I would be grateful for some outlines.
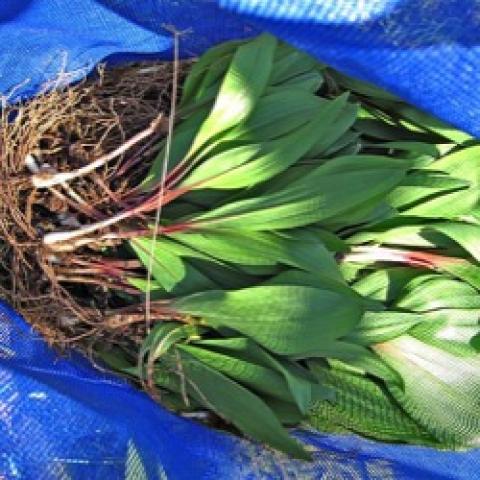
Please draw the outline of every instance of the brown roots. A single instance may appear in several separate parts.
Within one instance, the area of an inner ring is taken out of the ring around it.
[[[98,338],[112,333],[104,321],[102,311],[109,308],[109,283],[99,275],[93,275],[83,282],[85,278],[75,272],[84,257],[94,258],[94,246],[81,250],[72,258],[68,252],[52,254],[41,242],[46,233],[81,224],[87,219],[102,220],[118,212],[124,198],[145,172],[158,149],[158,142],[164,133],[160,127],[119,156],[93,172],[68,183],[37,190],[31,183],[32,171],[67,172],[78,169],[114,150],[145,129],[162,113],[168,119],[173,68],[169,62],[136,64],[109,70],[99,69],[94,78],[71,87],[45,92],[23,104],[3,107],[1,115],[0,143],[0,296],[13,306],[52,344],[61,347],[93,337]],[[184,73],[189,65],[185,62],[181,69]]]

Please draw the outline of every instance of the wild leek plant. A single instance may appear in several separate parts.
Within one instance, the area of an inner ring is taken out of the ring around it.
[[[225,43],[206,52],[193,67],[185,82],[172,139],[165,140],[147,175],[126,191],[112,216],[99,218],[72,229],[47,233],[43,239],[62,282],[98,283],[116,292],[117,303],[103,311],[104,325],[124,336],[118,347],[97,343],[96,354],[113,369],[139,381],[164,404],[177,411],[209,410],[245,435],[301,458],[309,455],[284,427],[308,423],[320,429],[357,432],[378,439],[453,448],[476,446],[480,432],[477,395],[480,384],[478,345],[479,286],[478,146],[468,136],[440,124],[388,94],[330,71],[312,58],[265,34],[250,41]],[[97,165],[64,176],[51,171],[33,174],[36,187],[49,188],[91,172]],[[151,328],[145,328],[145,294],[150,298]],[[153,218],[159,206],[162,210],[158,226]],[[64,265],[62,252],[74,252]]]

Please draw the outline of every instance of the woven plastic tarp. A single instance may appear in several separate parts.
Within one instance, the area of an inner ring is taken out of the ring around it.
[[[184,32],[181,44],[183,56],[200,54],[206,47],[227,39],[251,35],[267,29],[342,71],[385,87],[411,102],[476,135],[480,136],[480,51],[480,2],[473,0],[146,0],[1,0],[0,5],[0,92],[11,101],[34,94],[42,85],[58,76],[62,70],[69,82],[81,78],[101,59],[116,62],[141,56],[171,57],[171,35],[167,30],[169,25]],[[92,367],[81,357],[58,358],[13,310],[0,304],[0,479],[261,479],[266,478],[383,479],[477,479],[480,452],[440,452],[425,448],[382,444],[351,436],[324,435],[316,432],[298,432],[299,437],[314,449],[314,463],[297,462],[258,446],[171,415],[140,392]]]

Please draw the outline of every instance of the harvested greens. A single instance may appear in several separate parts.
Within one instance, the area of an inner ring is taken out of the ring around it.
[[[211,411],[243,434],[303,459],[309,455],[284,427],[307,424],[324,431],[349,431],[385,441],[422,444],[443,448],[468,448],[480,444],[480,329],[480,272],[479,147],[473,139],[410,107],[396,97],[332,71],[309,56],[265,34],[250,41],[224,43],[208,51],[193,66],[184,83],[171,143],[165,139],[149,170],[119,202],[109,218],[93,217],[77,228],[46,233],[42,238],[54,272],[63,268],[61,283],[69,285],[68,267],[75,266],[75,276],[104,284],[112,290],[110,303],[102,309],[102,325],[123,339],[115,345],[98,341],[94,346],[95,354],[114,370],[137,380],[166,406],[180,412]],[[42,171],[32,174],[33,184],[40,189],[51,188],[94,170],[61,174]],[[149,319],[145,327],[145,295],[149,293]],[[160,223],[155,225],[155,211],[161,206]]]

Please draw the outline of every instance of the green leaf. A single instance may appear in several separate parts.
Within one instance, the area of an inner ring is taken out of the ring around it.
[[[195,153],[212,138],[245,120],[251,113],[255,106],[258,99],[264,91],[270,77],[276,43],[275,37],[264,34],[239,47],[233,56],[232,61],[223,81],[211,112],[202,125],[194,140],[187,156],[191,157]]]
[[[408,166],[404,161],[378,156],[339,157],[311,171],[310,175],[299,179],[281,190],[261,197],[237,201],[198,216],[196,220],[203,224],[219,224],[226,228],[243,228],[249,230],[266,230],[292,228],[322,221],[339,215],[370,199],[384,195],[402,180]]]
[[[218,264],[215,262],[208,262],[201,260],[192,259],[191,262],[195,267],[197,269],[214,283],[220,286],[224,289],[236,289],[243,288],[256,283],[260,280],[257,273],[253,272],[248,272],[235,265],[222,264]]]
[[[314,226],[309,228],[309,232],[310,231],[319,238],[323,244],[329,251],[333,252],[337,252],[341,253],[349,251],[349,247],[346,242],[342,239],[336,234],[325,229],[318,227]]]
[[[457,356],[462,356],[467,357],[478,356],[478,351],[474,346],[475,339],[480,331],[478,320],[480,311],[476,310],[457,310],[445,309],[438,311],[433,311],[422,315],[424,320],[412,329],[409,334],[417,339]]]
[[[348,130],[352,126],[356,119],[358,110],[358,106],[354,104],[346,104],[341,112],[321,134],[317,135],[317,140],[311,149],[308,151],[307,156],[312,157],[321,157],[322,155],[326,155],[330,147],[336,143]],[[349,132],[350,134],[349,140],[356,138],[356,134],[353,132]],[[336,147],[341,149],[341,146]]]
[[[377,139],[383,142],[388,141],[406,141],[429,142],[434,140],[431,135],[419,132],[413,132],[396,125],[389,124],[381,120],[371,119],[360,119],[355,122],[354,129],[360,133],[361,135]]]
[[[401,379],[395,371],[391,368],[374,352],[365,346],[343,340],[339,340],[324,346],[320,346],[315,350],[308,352],[304,358],[327,358],[329,364],[337,367],[341,366],[363,374],[369,374],[388,382],[401,385]]]
[[[323,275],[330,276],[341,282],[342,278],[332,254],[323,245],[315,234],[297,230],[282,236],[272,232],[251,232],[240,230],[216,229],[206,229],[191,232],[173,234],[170,238],[189,246],[197,251],[221,261],[248,266],[272,266],[282,264],[300,268],[305,270],[319,272]]]
[[[298,268],[318,275],[322,278],[328,278],[343,284],[345,283],[340,271],[333,252],[329,250],[322,240],[328,239],[328,235],[322,235],[322,229],[297,229],[276,233],[277,238],[282,239],[285,252],[282,256],[284,263],[290,266]],[[340,239],[330,237],[330,242],[333,242]],[[341,246],[337,242],[336,246]],[[333,247],[333,243],[329,244]]]
[[[317,361],[310,361],[309,365],[311,369],[321,381],[335,390],[335,402],[321,401],[316,403],[309,416],[309,421],[313,427],[322,431],[345,431],[355,432],[365,436],[391,442],[404,442],[418,444],[434,444],[439,443],[405,413],[388,391],[380,384],[372,379],[359,374],[344,370],[334,369],[323,365]]]
[[[381,191],[377,196],[372,196],[354,206],[354,204],[339,215],[336,215],[321,222],[324,227],[331,230],[337,231],[345,229],[349,229],[354,225],[358,226],[364,224],[374,224],[394,217],[397,213],[395,209],[391,208],[385,200],[385,192]]]
[[[157,238],[157,246],[161,251],[167,250],[181,259],[185,265],[186,273],[184,277],[171,291],[172,294],[179,295],[186,294],[188,290],[192,289],[195,291],[212,289],[215,285],[217,290],[220,285],[224,288],[240,288],[246,285],[250,285],[255,279],[250,276],[244,275],[238,267],[226,263],[214,257],[189,246],[188,242],[184,243],[176,240],[182,240],[182,236],[174,234],[170,236],[164,236]],[[188,261],[184,260],[188,257]]]
[[[144,238],[137,238],[130,241],[130,245],[146,268],[152,267],[152,274],[155,279],[165,290],[170,291],[186,276],[186,269],[184,264],[180,258],[163,246],[156,243],[152,252],[152,239],[146,237]],[[150,260],[151,251],[153,254]]]
[[[279,354],[298,355],[311,351],[322,345],[328,345],[334,340],[348,333],[358,321],[361,314],[361,305],[349,298],[344,298],[336,292],[317,288],[293,286],[260,286],[230,292],[214,291],[196,294],[174,301],[170,307],[180,312],[201,318],[202,323],[217,328],[227,327],[235,330],[251,338],[268,349]]]
[[[331,156],[338,155],[344,156],[343,149],[347,148],[353,145],[358,146],[359,144],[359,134],[351,130],[347,130],[346,132],[339,137],[336,141],[331,143],[329,147],[323,151],[323,156]]]
[[[369,147],[374,148],[385,148],[389,149],[402,151],[410,153],[414,157],[419,155],[423,155],[428,157],[437,158],[443,153],[443,149],[438,145],[433,144],[424,142],[406,141],[393,141],[382,143],[369,145]]]
[[[480,308],[480,297],[477,290],[468,284],[464,282],[441,275],[424,275],[414,279],[405,287],[404,292],[395,303],[397,307],[405,309],[423,312],[431,310],[438,310],[442,308],[461,309],[476,309]],[[448,291],[448,295],[444,294]]]
[[[392,267],[375,270],[354,282],[352,288],[361,295],[384,302],[390,302],[397,298],[406,283],[422,273],[420,271],[407,267]]]
[[[406,210],[402,213],[412,216],[419,216],[431,218],[440,218],[455,219],[462,215],[469,215],[474,207],[478,205],[480,197],[480,170],[478,167],[478,156],[480,152],[480,145],[462,149],[446,156],[429,165],[426,169],[444,172],[456,178],[465,180],[470,184],[469,188],[451,192],[446,192]]]
[[[175,329],[170,329],[161,335],[156,332],[154,337],[149,344],[147,364],[153,366],[154,362],[165,354],[176,344],[182,341],[186,341],[186,342],[200,338],[200,334],[201,330],[195,325],[183,325],[179,326],[177,325]]]
[[[461,144],[473,138],[472,136],[451,126],[428,114],[410,106],[404,103],[395,106],[395,113],[406,118],[422,128],[430,131],[458,144]]]
[[[328,76],[333,79],[334,82],[346,89],[362,95],[378,99],[387,100],[393,102],[401,101],[398,97],[370,83],[344,75],[341,73],[332,69],[328,68],[327,71]]]
[[[208,114],[208,110],[203,109],[191,115],[176,128],[173,134],[168,162],[169,172],[183,159],[188,151],[193,140],[203,122]],[[156,185],[161,179],[165,156],[165,144],[155,158],[147,176],[142,183],[143,189],[148,189]]]
[[[267,92],[280,92],[283,88],[288,87],[296,88],[307,92],[314,93],[318,91],[324,82],[323,76],[317,69],[313,69],[309,71],[286,80],[281,84],[273,86],[268,87]]]
[[[110,346],[106,347],[101,346],[96,348],[95,353],[97,358],[104,362],[110,368],[118,372],[125,373],[129,374],[129,371],[132,366],[132,359],[120,348],[115,346],[115,347]]]
[[[293,403],[288,402],[284,402],[275,398],[265,397],[263,399],[270,409],[274,412],[275,416],[279,419],[282,424],[288,426],[297,426],[305,417],[298,409]]]
[[[289,80],[312,70],[317,64],[317,60],[309,55],[292,47],[288,53],[288,54],[279,59],[274,62],[270,82],[272,85],[281,84]]]
[[[146,355],[157,347],[163,340],[171,334],[175,334],[179,327],[178,322],[161,322],[154,325],[154,326],[145,338],[140,348],[138,358],[139,366],[142,365]],[[167,345],[171,346],[172,342]],[[165,352],[169,349],[167,348],[164,352]]]
[[[239,146],[222,152],[206,160],[194,169],[182,184],[183,187],[225,189],[249,187],[267,180],[280,173],[300,159],[311,147],[318,137],[322,137],[328,130],[330,118],[335,117],[345,104],[346,97],[338,97],[335,101],[321,104],[311,121],[290,134],[268,143]]]
[[[457,222],[450,222],[446,223],[433,224],[427,227],[426,227],[429,231],[431,229],[441,233],[449,237],[460,245],[478,261],[480,261],[480,226]]]
[[[309,122],[317,112],[330,103],[330,101],[301,90],[297,88],[282,88],[280,92],[266,94],[259,99],[251,115],[243,122],[212,139],[209,143],[194,160],[195,164],[211,155],[217,155],[236,146],[243,146],[247,144],[271,141],[295,130]],[[180,127],[191,120],[188,119],[180,125]]]
[[[288,88],[282,88],[280,92],[276,92],[265,95],[259,99],[255,108],[249,117],[243,122],[224,134],[220,140],[233,140],[237,139],[264,142],[278,138],[293,131],[312,120],[320,111],[333,117],[335,113],[331,108],[333,101],[327,100],[296,88]],[[328,120],[328,115],[324,120]]]
[[[288,386],[291,397],[295,400],[298,410],[304,414],[307,412],[311,405],[313,398],[317,399],[322,398],[332,398],[331,392],[321,385],[314,385],[313,381],[308,372],[297,364],[284,359],[274,357],[264,350],[250,339],[241,337],[237,338],[205,340],[195,343],[211,349],[251,361],[275,370],[282,375]],[[278,395],[272,394],[272,397],[279,398]]]
[[[477,446],[480,442],[480,417],[478,413],[480,405],[480,356],[468,359],[455,356],[445,351],[426,344],[412,337],[406,335],[374,347],[375,351],[393,368],[401,375],[404,383],[403,389],[387,384],[390,391],[412,417],[440,441],[451,446]]]
[[[360,296],[347,285],[346,284],[343,278],[338,278],[336,272],[335,275],[330,275],[329,272],[317,271],[286,270],[271,278],[262,284],[265,285],[278,285],[276,286],[289,285],[304,286],[331,290],[345,297],[349,297],[353,301],[364,305],[364,299]]]
[[[210,95],[212,87],[218,92],[223,78],[232,60],[232,55],[224,55],[211,64],[206,72],[205,72],[201,81],[194,92],[192,100],[192,104],[199,104],[206,99],[210,99]]]
[[[415,313],[396,311],[369,311],[365,312],[359,323],[353,332],[349,333],[345,338],[349,341],[364,345],[370,345],[375,343],[384,342],[395,338],[407,332],[416,325],[422,322],[423,319],[421,314]]]
[[[269,232],[247,232],[239,230],[225,230],[215,229],[211,230],[205,229],[206,230],[174,234],[169,237],[209,256],[223,261],[246,265],[274,265],[282,261],[283,253],[282,239],[277,238],[275,235]]]
[[[422,171],[414,171],[405,177],[405,179],[388,197],[388,202],[394,207],[400,209],[404,209],[414,205],[420,201],[441,193],[453,192],[465,189],[469,187],[470,183],[464,180],[443,174],[434,172]]]
[[[441,262],[441,264],[437,267],[441,270],[447,272],[456,277],[468,283],[474,287],[478,290],[480,290],[480,267],[469,262],[461,260],[456,258],[452,258]]]
[[[194,345],[179,345],[178,348],[187,352],[199,360],[204,364],[254,391],[258,393],[269,395],[284,401],[293,401],[292,397],[283,377],[275,371],[267,367],[255,363],[248,359],[247,360],[234,357],[231,353],[225,354],[213,351],[203,348],[201,342]]]
[[[263,401],[247,389],[215,370],[203,364],[185,352],[181,351],[182,368],[186,376],[198,391],[206,407],[212,409],[222,417],[234,424],[240,431],[256,440],[264,442],[273,447],[290,454],[298,458],[309,459],[310,456],[299,443],[288,435],[287,431],[282,427],[278,419]]]
[[[219,59],[227,55],[233,56],[234,52],[245,41],[233,41],[229,42],[223,42],[207,50],[193,66],[190,71],[182,87],[182,98],[179,106],[182,107],[192,99],[198,87],[214,61],[215,62]]]
[[[366,230],[354,235],[348,239],[349,243],[354,244],[359,244],[369,242],[373,242],[377,244],[394,245],[405,247],[432,248],[440,248],[445,249],[455,244],[443,235],[437,232],[427,224],[408,224],[408,222],[415,222],[417,219],[406,219],[404,216],[405,220],[400,226],[389,228],[386,222],[375,225],[371,231]]]

